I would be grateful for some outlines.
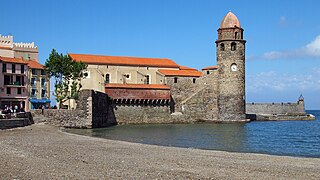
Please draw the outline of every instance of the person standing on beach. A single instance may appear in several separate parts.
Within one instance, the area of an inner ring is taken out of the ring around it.
[[[44,105],[41,105],[41,112],[43,116],[44,113]]]

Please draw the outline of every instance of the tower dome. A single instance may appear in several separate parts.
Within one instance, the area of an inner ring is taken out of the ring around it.
[[[232,28],[236,27],[240,28],[241,27],[240,23],[238,19],[232,12],[228,12],[226,16],[223,19],[220,25],[220,28]]]

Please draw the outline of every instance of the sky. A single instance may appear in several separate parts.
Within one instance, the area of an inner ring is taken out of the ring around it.
[[[305,97],[306,109],[320,109],[320,1],[314,0],[273,0],[263,1],[241,0],[226,0],[222,1],[208,0],[50,0],[14,0],[1,0],[1,17],[0,34],[5,35],[10,34],[14,36],[14,42],[34,42],[39,48],[39,61],[44,64],[53,48],[62,53],[96,54],[103,55],[165,58],[169,58],[182,65],[200,69],[207,66],[216,65],[216,58],[215,41],[217,37],[217,30],[223,17],[231,10],[238,18],[244,31],[244,37],[247,41],[246,46],[246,102],[295,102],[301,94]]]

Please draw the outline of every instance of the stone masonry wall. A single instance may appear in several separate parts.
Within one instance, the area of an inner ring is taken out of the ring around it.
[[[181,102],[181,112],[185,115],[192,119],[198,120],[215,121],[217,120],[218,113],[217,94],[217,73],[215,70],[212,74],[205,75],[198,79],[197,84],[197,89],[193,94],[189,94],[188,98]]]
[[[115,118],[118,124],[147,124],[180,123],[191,123],[195,121],[182,115],[171,115],[170,112],[170,107],[168,106],[158,106],[160,105],[154,106],[150,105],[146,106],[130,105],[113,105],[113,110]]]
[[[171,94],[174,101],[174,111],[182,112],[181,111],[181,102],[188,98],[191,95],[197,91],[198,89],[199,82],[198,82],[200,78],[192,77],[178,77],[177,79],[177,83],[174,83],[174,78],[176,77],[166,77],[166,83],[171,89]],[[195,79],[195,83],[193,83],[193,79]]]
[[[91,114],[92,124],[92,126],[93,128],[98,127],[106,127],[108,126],[117,124],[116,119],[113,118],[112,111],[112,107],[111,100],[108,96],[107,94],[96,91],[92,91],[91,98],[90,97],[87,99],[89,112],[88,114]],[[91,99],[91,103],[90,101]],[[91,113],[90,111],[91,109]]]
[[[86,112],[87,111],[75,109],[77,110],[72,110],[60,109],[62,110],[56,109],[45,109],[43,115],[42,114],[41,110],[38,109],[34,110],[30,110],[35,122],[43,121],[51,125],[63,127],[74,128],[89,128],[91,127],[91,123],[87,120],[87,116]]]
[[[298,103],[247,103],[246,106],[246,113],[249,114],[268,114],[292,115],[304,115],[306,114],[303,101],[302,103],[300,100]]]
[[[104,127],[112,125],[117,123],[112,118],[108,118],[109,102],[109,98],[106,94],[99,92],[91,90],[82,90],[80,94],[79,100],[77,102],[77,108],[73,110],[57,109],[45,109],[43,115],[41,110],[31,110],[32,115],[36,121],[38,118],[40,121],[44,121],[49,124],[56,126],[66,127],[71,128],[89,128]]]

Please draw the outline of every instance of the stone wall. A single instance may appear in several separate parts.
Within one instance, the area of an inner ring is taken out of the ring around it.
[[[114,113],[115,118],[118,124],[150,124],[171,123],[191,123],[192,121],[193,120],[187,118],[182,115],[171,115],[170,112],[170,106],[159,106],[161,105],[154,106],[150,105],[146,106],[128,105],[113,105],[113,109],[112,110]],[[113,114],[108,114],[111,115]]]
[[[247,103],[246,106],[246,113],[249,114],[268,114],[287,115],[304,115],[306,114],[303,101],[299,101],[296,103]]]
[[[56,109],[45,109],[43,113],[43,115],[41,110],[37,109],[35,110],[30,110],[34,119],[35,122],[45,122],[51,125],[62,127],[75,128],[88,128],[92,127],[90,121],[88,121],[86,112],[87,111],[75,109],[77,110],[72,110],[60,109],[62,110]]]
[[[11,119],[0,119],[0,129],[6,129],[10,128],[21,127],[29,125],[34,124],[33,118],[30,112],[23,112],[25,113],[10,114],[13,115],[9,118]]]
[[[42,115],[42,110],[30,110],[35,120],[44,121],[49,124],[57,126],[72,128],[89,128],[104,127],[116,124],[113,118],[108,118],[109,111],[110,109],[109,98],[106,94],[99,92],[91,90],[82,90],[80,94],[79,100],[77,102],[77,108],[73,110],[69,110],[63,109],[60,110],[56,109],[45,109]]]
[[[212,73],[204,76],[203,76],[197,80],[196,87],[197,87],[195,92],[191,93],[188,97],[181,102],[181,112],[185,115],[192,119],[199,121],[203,120],[210,121],[216,121],[217,119],[218,114],[217,93],[217,84],[216,75],[217,75],[216,71]]]
[[[0,122],[0,129],[7,129],[11,128],[20,127],[26,126],[31,124],[28,118],[18,118],[14,119],[1,119]]]
[[[166,85],[170,86],[171,90],[171,94],[174,102],[174,111],[182,112],[181,111],[181,102],[188,98],[189,97],[198,90],[199,80],[201,78],[191,77],[177,77],[177,81],[175,84],[174,79],[176,77],[166,77]],[[195,83],[193,83],[194,80],[192,79],[195,79]]]
[[[100,127],[106,127],[108,126],[117,124],[116,120],[113,115],[111,100],[108,96],[107,94],[96,91],[91,91],[91,97],[87,97],[88,111],[88,119],[91,119],[92,125],[93,128]]]

